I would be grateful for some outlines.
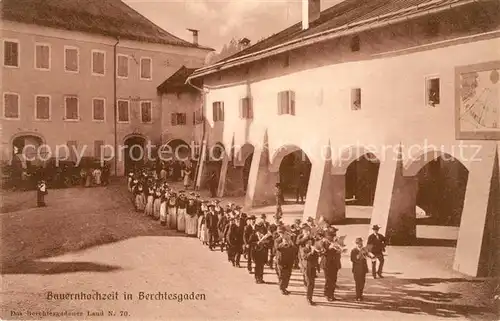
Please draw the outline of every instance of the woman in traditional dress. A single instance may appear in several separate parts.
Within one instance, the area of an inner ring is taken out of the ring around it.
[[[185,232],[186,216],[186,214],[187,200],[185,195],[182,190],[178,201],[177,218],[177,230],[181,232]]]
[[[134,179],[134,175],[131,171],[128,175],[127,182],[128,191],[132,193],[133,189],[132,188],[132,183]]]
[[[95,184],[98,186],[102,185],[101,184],[101,178],[102,172],[101,167],[100,169],[99,167],[95,169]]]
[[[186,218],[186,234],[189,236],[195,237],[197,234],[197,228],[198,218],[196,214],[197,214],[197,205],[194,198],[190,198],[187,205],[186,210],[187,215]]]
[[[147,197],[147,201],[145,209],[145,214],[149,216],[153,216],[153,209],[154,193],[154,189],[150,184],[150,187],[148,187]]]
[[[160,216],[161,197],[161,195],[162,195],[159,187],[157,187],[155,191],[153,206],[153,215],[154,219],[158,220]]]
[[[187,167],[182,171],[183,175],[183,180],[184,188],[187,190],[190,185],[190,181],[191,169],[189,166],[185,166]]]
[[[92,169],[87,169],[87,173],[86,178],[85,187],[90,187],[91,185],[93,175],[91,174],[93,174]]]
[[[202,201],[200,205],[200,207],[198,215],[198,237],[203,244],[205,243],[204,238],[204,233],[203,229],[204,223],[204,217],[205,213],[208,209],[207,204],[206,206],[206,201]]]
[[[142,183],[140,183],[136,180],[135,179],[136,184],[134,189],[135,201],[135,205],[136,211],[141,212],[143,212],[145,207],[145,197]]]
[[[160,177],[161,181],[165,182],[167,178],[167,170],[166,172],[165,168],[162,167],[160,171]]]
[[[160,208],[159,212],[160,220],[161,225],[165,226],[167,222],[167,201],[168,195],[166,191],[162,193],[160,199],[161,205],[160,203]]]
[[[170,195],[167,206],[168,220],[168,228],[172,229],[176,229],[177,227],[177,198],[176,193],[172,192]]]

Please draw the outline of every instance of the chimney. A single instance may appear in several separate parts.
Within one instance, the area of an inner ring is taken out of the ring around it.
[[[186,29],[191,32],[193,36],[193,41],[191,42],[195,45],[198,45],[198,34],[199,30],[193,29],[188,29],[190,28]]]
[[[310,24],[319,18],[320,16],[321,9],[320,0],[302,0],[302,30],[305,30],[309,28]]]

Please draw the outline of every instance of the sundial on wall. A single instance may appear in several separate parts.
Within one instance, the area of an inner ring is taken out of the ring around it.
[[[456,101],[458,105],[458,119],[457,138],[462,139],[500,139],[500,63],[489,63],[467,67],[457,74],[457,93]],[[470,69],[476,66],[476,70]]]

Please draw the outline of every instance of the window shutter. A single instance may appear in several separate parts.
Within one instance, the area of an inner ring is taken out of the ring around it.
[[[283,92],[279,92],[278,95],[278,115],[282,115],[282,102],[283,104],[282,100]]]
[[[253,100],[252,98],[248,98],[248,118],[253,119]]]
[[[295,115],[295,92],[291,91],[289,92],[290,104],[290,113],[291,115]]]
[[[224,121],[224,104],[225,103],[221,102],[220,113],[220,120],[223,121]]]
[[[213,121],[217,121],[218,120],[217,117],[217,102],[214,102],[213,105]]]
[[[171,115],[171,125],[174,126],[176,125],[176,115],[177,114],[173,113]]]

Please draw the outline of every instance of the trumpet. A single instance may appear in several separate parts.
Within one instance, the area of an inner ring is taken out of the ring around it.
[[[358,259],[362,259],[360,258],[362,257],[368,260],[368,259],[373,261],[375,258],[375,256],[370,252],[369,251],[367,247],[362,247],[360,251],[360,254],[358,254]]]

